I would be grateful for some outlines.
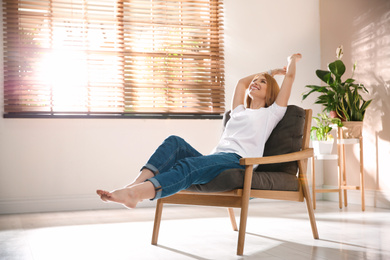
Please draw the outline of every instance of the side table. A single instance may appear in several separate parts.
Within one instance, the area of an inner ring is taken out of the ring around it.
[[[362,211],[365,211],[364,183],[364,178],[363,155],[363,138],[361,137],[354,139],[342,139],[340,134],[338,134],[338,140],[339,170],[340,172],[339,177],[340,189],[343,190],[344,196],[344,204],[345,208],[348,204],[347,195],[347,190],[361,190],[361,205]],[[345,146],[346,145],[351,145],[354,144],[359,144],[359,149],[360,157],[359,155],[360,165],[360,186],[353,186],[347,185],[346,172]]]
[[[312,157],[312,191],[313,205],[313,209],[316,209],[316,193],[317,193],[338,192],[339,196],[339,207],[341,210],[342,206],[342,201],[341,184],[341,180],[340,176],[341,176],[340,168],[339,166],[338,173],[338,188],[332,189],[317,189],[315,183],[315,160],[336,160],[340,157],[339,156],[335,154],[320,154]]]
[[[312,188],[313,208],[316,209],[316,193],[339,192],[339,208],[342,209],[342,192],[344,195],[344,205],[346,208],[348,204],[347,195],[347,190],[361,190],[361,205],[362,211],[365,211],[364,183],[363,151],[363,141],[362,137],[357,138],[353,139],[344,139],[340,137],[342,136],[340,133],[341,129],[340,128],[337,140],[337,148],[338,154],[316,155],[312,157]],[[315,183],[315,160],[338,160],[338,188],[330,189],[317,189]],[[355,186],[347,185],[346,168],[345,149],[345,145],[352,145],[354,144],[359,144],[360,158],[359,156],[360,164],[360,186]]]

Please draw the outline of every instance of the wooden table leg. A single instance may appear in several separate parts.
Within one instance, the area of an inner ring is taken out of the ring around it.
[[[341,146],[341,152],[342,168],[341,166],[342,174],[342,186],[346,186],[347,184],[346,169],[345,150],[345,146],[343,143]],[[344,206],[347,207],[348,203],[347,194],[347,190],[345,189],[343,190],[344,194]]]
[[[342,187],[341,189],[342,181],[342,170],[341,153],[341,144],[338,144],[338,150],[337,148],[338,154],[338,189],[339,189],[338,193],[339,199],[339,208],[342,209]]]
[[[363,142],[362,137],[359,138],[360,152],[360,181],[361,199],[361,203],[362,211],[365,211],[365,205],[364,188],[364,175],[363,158]]]
[[[313,205],[313,209],[316,209],[316,191],[315,184],[316,186],[315,181],[315,158],[313,155],[312,160],[312,191]]]

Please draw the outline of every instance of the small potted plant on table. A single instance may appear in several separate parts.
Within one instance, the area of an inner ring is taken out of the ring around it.
[[[312,126],[311,129],[310,135],[313,145],[315,155],[324,154],[331,154],[333,146],[334,139],[330,132],[334,128],[331,126],[335,125],[338,127],[342,127],[342,121],[338,118],[331,118],[325,113],[318,113],[318,117],[313,117],[313,120],[315,120],[317,126]]]

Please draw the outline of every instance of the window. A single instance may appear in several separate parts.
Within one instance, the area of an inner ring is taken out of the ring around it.
[[[223,10],[222,0],[194,0],[190,1],[152,0],[10,0],[3,0],[4,36],[4,117],[101,116],[195,115],[219,115],[224,112]]]

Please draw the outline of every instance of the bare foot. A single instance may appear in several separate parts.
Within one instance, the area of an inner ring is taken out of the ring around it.
[[[110,192],[102,190],[97,190],[97,193],[103,201],[107,202],[109,201],[121,204],[128,208],[135,208],[137,204],[141,199],[139,197],[136,192],[129,188],[124,188],[122,189],[115,190],[111,192]]]
[[[97,193],[104,202],[107,202],[108,200],[109,195],[110,197],[110,192],[102,190],[97,190]]]

